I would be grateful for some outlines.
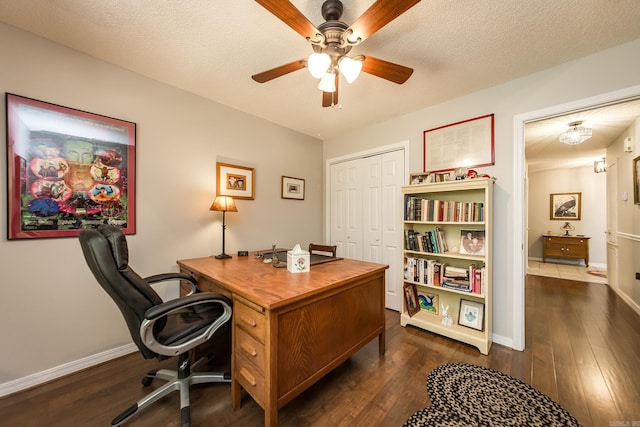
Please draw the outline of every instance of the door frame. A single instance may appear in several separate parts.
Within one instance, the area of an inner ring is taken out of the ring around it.
[[[513,338],[512,349],[523,351],[525,343],[525,311],[524,284],[526,272],[526,262],[525,237],[526,231],[525,214],[527,205],[525,183],[526,172],[525,157],[525,144],[524,129],[527,122],[539,120],[553,116],[596,107],[640,97],[640,85],[636,85],[627,88],[537,110],[515,115],[513,124],[514,138],[513,165],[514,163],[513,184],[514,192],[512,246],[514,250],[514,266],[512,280],[514,285],[512,311]],[[516,255],[520,250],[520,256]]]

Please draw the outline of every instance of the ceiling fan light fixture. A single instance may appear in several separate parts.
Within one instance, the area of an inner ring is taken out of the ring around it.
[[[331,93],[336,92],[335,77],[336,77],[335,72],[331,71],[327,71],[321,79],[318,85],[318,89],[324,92]]]
[[[576,145],[581,143],[592,137],[592,129],[582,126],[583,121],[576,121],[569,123],[568,129],[560,134],[559,141],[564,144],[571,145]]]
[[[309,71],[314,78],[320,79],[324,76],[331,64],[331,59],[329,55],[325,53],[321,53],[313,52],[309,57],[307,62]]]
[[[342,74],[345,78],[348,83],[351,83],[355,81],[359,75],[362,69],[363,64],[362,61],[356,60],[345,56],[340,59],[339,65],[339,69]]]

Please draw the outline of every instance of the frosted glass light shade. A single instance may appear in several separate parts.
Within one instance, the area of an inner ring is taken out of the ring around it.
[[[334,72],[330,71],[325,73],[320,82],[317,88],[325,92],[332,93],[336,91],[335,79],[336,75]]]
[[[579,144],[583,142],[592,137],[592,129],[582,126],[583,121],[577,121],[569,124],[570,127],[565,131],[561,133],[559,137],[559,141],[564,144],[570,145],[574,145]]]
[[[309,71],[313,77],[318,78],[318,79],[322,78],[331,64],[331,59],[329,55],[325,53],[313,53],[309,56],[307,64]]]
[[[340,72],[341,72],[349,84],[356,80],[360,73],[362,69],[362,61],[355,60],[351,58],[345,56],[340,60],[339,65]]]

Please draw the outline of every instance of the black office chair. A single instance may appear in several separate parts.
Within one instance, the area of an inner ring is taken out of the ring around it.
[[[181,422],[183,427],[190,426],[189,384],[216,382],[230,383],[230,374],[197,372],[192,371],[209,361],[210,357],[203,357],[191,366],[188,351],[212,338],[228,345],[232,302],[224,296],[209,292],[195,293],[195,280],[187,275],[179,273],[166,273],[143,278],[134,272],[128,265],[128,249],[125,236],[119,227],[108,225],[102,225],[95,229],[80,231],[79,239],[85,259],[98,282],[112,298],[122,313],[134,342],[145,359],[155,358],[162,360],[172,356],[179,356],[177,372],[163,369],[150,371],[141,382],[147,387],[155,377],[169,381],[139,401],[112,420],[112,426],[118,426],[136,413],[174,391],[180,390]],[[151,283],[179,279],[192,283],[192,292],[186,296],[165,302],[159,296],[151,287]]]

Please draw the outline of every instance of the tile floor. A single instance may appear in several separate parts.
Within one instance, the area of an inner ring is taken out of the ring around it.
[[[599,268],[581,266],[549,262],[544,263],[540,261],[528,260],[527,273],[534,275],[559,278],[594,283],[606,284],[608,282],[606,278],[588,274],[587,271],[597,271],[606,275],[606,270]]]

